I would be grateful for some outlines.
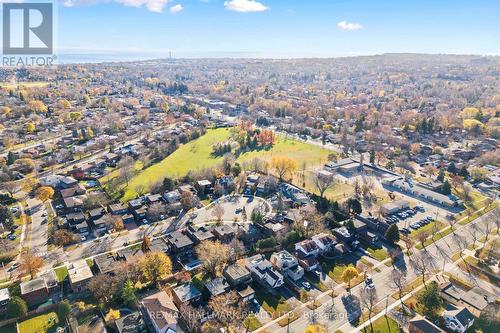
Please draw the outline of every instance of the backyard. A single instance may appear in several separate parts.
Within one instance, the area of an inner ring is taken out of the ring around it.
[[[42,314],[24,321],[20,322],[18,326],[19,330],[17,331],[20,333],[50,333],[55,332],[58,322],[57,314],[54,312],[50,312],[48,313]]]

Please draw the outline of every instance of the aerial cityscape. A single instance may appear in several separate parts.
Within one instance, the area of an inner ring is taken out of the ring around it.
[[[440,333],[500,333],[500,42],[500,4],[493,1],[416,2],[372,1],[161,0],[93,1],[66,0],[58,2],[3,2],[3,56],[0,78],[0,333],[182,333],[222,332],[289,333]],[[478,16],[478,24],[456,23],[468,19],[466,12]],[[37,10],[42,20],[33,28],[32,13]]]

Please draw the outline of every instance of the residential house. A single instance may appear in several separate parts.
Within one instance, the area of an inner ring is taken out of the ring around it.
[[[201,242],[205,240],[214,240],[215,236],[212,231],[208,226],[195,226],[191,225],[186,229],[186,233],[196,244]]]
[[[318,246],[315,241],[308,239],[295,244],[295,255],[298,260],[300,265],[304,268],[305,271],[313,271],[317,269],[319,264],[317,257],[320,252],[320,248]]]
[[[66,198],[71,197],[78,196],[86,194],[86,189],[83,185],[79,184],[78,184],[75,186],[70,188],[62,189],[60,192],[62,198]]]
[[[409,321],[408,329],[409,333],[445,333],[445,331],[440,328],[424,317],[420,315],[418,315]]]
[[[219,278],[212,279],[208,281],[204,282],[204,293],[206,294],[207,298],[221,295],[228,292],[231,288],[227,281],[224,277],[217,277]]]
[[[87,285],[90,280],[93,276],[92,272],[86,261],[82,259],[69,264],[68,269],[68,275],[69,281],[72,291],[77,293],[87,291]]]
[[[205,195],[211,192],[212,188],[212,183],[208,180],[204,179],[206,180],[201,180],[196,183],[196,187],[197,191],[203,195]]]
[[[4,311],[10,299],[10,293],[8,288],[5,288],[0,290],[0,312]]]
[[[223,272],[223,275],[227,280],[231,287],[236,288],[250,284],[252,282],[252,278],[250,272],[246,268],[239,265],[239,264],[235,263],[226,267]]]
[[[271,256],[270,261],[283,275],[288,276],[291,280],[296,281],[302,278],[304,274],[304,270],[299,264],[297,258],[293,256],[286,250],[282,250],[282,251],[274,253]]]
[[[191,283],[186,283],[186,284],[178,286],[172,289],[172,296],[174,304],[179,308],[185,303],[189,303],[195,306],[198,304],[201,299],[202,293]]]
[[[321,233],[311,237],[311,240],[315,242],[318,248],[320,253],[327,253],[332,250],[337,242],[334,236],[331,235],[326,233]]]
[[[138,333],[147,332],[147,330],[141,312],[135,311],[131,313],[119,318],[120,319],[115,320],[115,328],[118,333]]]
[[[310,201],[309,197],[306,195],[304,191],[290,184],[286,183],[280,183],[279,188],[280,192],[287,198],[293,201],[293,203],[300,205],[304,205],[309,203]]]
[[[107,254],[102,254],[98,256],[94,257],[94,267],[97,272],[101,274],[111,273],[112,274],[114,270],[115,266],[116,261],[117,263],[116,257],[109,253],[105,253]]]
[[[49,297],[59,290],[57,276],[53,270],[50,270],[29,281],[25,281],[20,284],[21,298],[26,301],[29,308],[34,307],[44,303],[48,301]]]
[[[468,328],[472,326],[475,318],[471,312],[465,307],[459,307],[461,308],[456,308],[449,310],[444,310],[443,316],[445,323],[446,327],[455,332],[464,333]]]
[[[226,224],[222,224],[213,228],[212,232],[218,240],[219,240],[224,243],[230,242],[234,237],[235,235],[235,231],[230,225]]]
[[[173,253],[180,253],[185,252],[193,248],[194,242],[180,230],[178,230],[166,235],[165,238],[167,242],[170,247],[170,251]]]
[[[150,329],[150,331],[157,333],[171,333],[182,332],[178,326],[177,319],[179,316],[179,311],[172,299],[164,290],[143,298],[140,302],[140,310],[147,325]]]
[[[113,204],[109,205],[108,210],[112,215],[124,215],[128,213],[128,207],[123,203],[115,203],[117,204]]]
[[[168,203],[171,204],[177,203],[180,201],[181,197],[181,195],[179,191],[177,190],[172,190],[174,191],[166,192],[163,195],[164,200]]]
[[[282,274],[277,271],[267,259],[262,255],[259,254],[254,256],[247,259],[246,268],[251,272],[253,279],[262,285],[271,289],[280,288],[284,283]]]

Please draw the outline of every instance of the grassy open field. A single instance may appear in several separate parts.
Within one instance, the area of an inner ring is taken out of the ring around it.
[[[134,189],[139,183],[148,186],[162,180],[166,177],[178,178],[184,176],[190,171],[195,171],[204,168],[214,167],[222,162],[222,157],[212,155],[212,147],[214,144],[228,140],[230,136],[230,129],[209,129],[206,134],[199,138],[179,147],[175,152],[158,163],[151,166],[139,172],[129,183],[122,200],[126,201],[135,197],[136,193]],[[329,151],[317,146],[282,137],[278,137],[274,146],[268,150],[261,150],[244,153],[237,156],[237,161],[241,163],[251,160],[257,156],[261,159],[270,161],[273,157],[280,156],[284,156],[294,158],[299,165],[304,162],[309,166],[316,166],[326,161]]]
[[[384,316],[372,322],[373,330],[374,331],[371,330],[370,325],[367,326],[361,330],[361,332],[366,333],[372,332],[373,333],[396,333],[400,332],[400,330],[397,322],[393,319],[389,317],[385,316]]]
[[[28,82],[12,83],[0,82],[0,88],[7,89],[7,90],[11,89],[26,88],[37,88],[46,86],[50,83],[46,81],[36,81],[34,82]]]
[[[30,319],[20,322],[18,328],[19,328],[18,333],[50,333],[54,332],[57,327],[58,320],[57,316],[55,312],[51,312],[39,315]]]

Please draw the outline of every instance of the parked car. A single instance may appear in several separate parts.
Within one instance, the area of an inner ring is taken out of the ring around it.
[[[366,275],[365,282],[365,288],[370,289],[374,289],[375,287],[372,277],[370,275]]]
[[[308,290],[311,289],[311,284],[308,282],[304,281],[303,283],[302,281],[302,286],[306,289]]]
[[[7,237],[8,239],[12,241],[16,239],[18,237],[14,234],[9,234]]]
[[[60,204],[59,204],[54,207],[57,209],[63,209],[64,207],[64,205]]]
[[[80,235],[80,238],[82,242],[85,241],[87,240],[85,239],[87,239],[85,235]]]

